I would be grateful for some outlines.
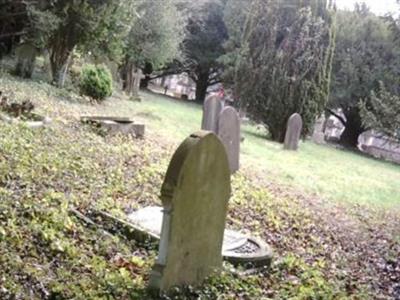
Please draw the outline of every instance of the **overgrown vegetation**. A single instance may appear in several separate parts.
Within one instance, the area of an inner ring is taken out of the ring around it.
[[[0,134],[0,298],[69,299],[152,299],[145,289],[148,277],[156,252],[119,236],[110,236],[97,228],[89,227],[69,211],[73,207],[84,213],[93,208],[106,210],[120,217],[127,211],[147,205],[160,204],[158,194],[169,159],[181,139],[200,125],[200,107],[143,94],[144,103],[133,103],[127,100],[114,98],[100,106],[91,105],[77,95],[65,93],[49,85],[20,81],[4,75],[0,83],[5,92],[13,92],[15,99],[19,101],[31,98],[39,111],[52,117],[55,121],[52,127],[38,130],[3,124]],[[228,218],[228,227],[252,233],[268,241],[275,249],[276,259],[270,270],[260,270],[251,275],[233,273],[229,264],[221,275],[210,278],[200,287],[189,287],[173,291],[164,299],[261,299],[265,298],[282,299],[364,299],[397,298],[399,294],[399,213],[394,206],[388,211],[363,205],[337,204],[272,183],[255,167],[261,160],[255,156],[256,163],[249,159],[251,149],[246,146],[242,170],[233,177],[233,189]],[[133,140],[129,138],[100,136],[78,120],[81,113],[104,113],[124,116],[135,115],[135,119],[146,120],[150,128],[145,140]],[[387,167],[393,175],[400,173],[398,168],[370,160],[375,166],[382,165],[381,172]],[[262,143],[263,139],[246,135],[245,144],[253,144],[256,139]],[[280,153],[276,148],[268,154]],[[192,124],[186,128],[181,125]]]
[[[82,94],[86,95],[93,98],[97,100],[103,100],[112,94],[113,88],[112,76],[109,70],[105,66],[97,65],[87,65],[82,69],[79,83]]]

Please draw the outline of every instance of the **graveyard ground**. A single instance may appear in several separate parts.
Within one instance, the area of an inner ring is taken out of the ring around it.
[[[182,139],[199,128],[201,113],[200,106],[146,93],[142,94],[143,102],[131,102],[119,94],[102,104],[94,104],[72,92],[57,89],[47,84],[21,80],[1,73],[0,89],[12,99],[34,101],[39,113],[49,115],[54,121],[51,127],[33,131],[22,126],[0,124],[0,298],[61,299],[90,299],[99,298],[132,299],[150,299],[145,287],[157,251],[150,246],[137,244],[118,234],[110,235],[97,227],[89,226],[74,214],[71,208],[87,214],[94,209],[102,209],[121,217],[127,211],[150,204],[159,204],[158,193],[171,155]],[[176,290],[164,299],[289,299],[395,299],[400,297],[400,185],[400,167],[329,147],[303,143],[299,153],[283,152],[279,145],[266,141],[262,131],[246,124],[243,129],[245,138],[242,148],[242,170],[233,177],[233,193],[229,208],[228,227],[253,233],[269,242],[275,250],[276,258],[270,270],[261,270],[253,274],[234,273],[229,264],[221,275],[210,279],[201,287]],[[130,116],[146,124],[146,138],[142,140],[106,136],[79,122],[79,116],[86,114]]]

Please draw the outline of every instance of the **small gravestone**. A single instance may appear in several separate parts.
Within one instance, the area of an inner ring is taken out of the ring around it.
[[[224,147],[218,138],[210,132],[201,131],[187,138],[176,151],[170,163],[161,191],[161,198],[163,206],[163,217],[158,257],[150,276],[149,286],[154,289],[161,290],[167,290],[174,286],[200,284],[206,277],[222,267],[222,247],[228,202],[230,195],[230,174],[228,161]]]
[[[211,131],[216,134],[218,133],[218,122],[220,114],[223,108],[223,104],[221,100],[220,100],[218,96],[209,96],[205,101],[203,107],[203,113],[202,124],[201,129]]]
[[[141,80],[145,78],[141,69],[139,67],[134,74],[133,72],[133,77],[134,83],[133,81],[132,97],[135,99],[139,99],[140,101],[139,94]]]
[[[228,106],[223,109],[219,117],[218,128],[218,135],[225,147],[227,153],[231,174],[239,170],[240,143],[241,142],[240,129],[240,119],[239,115],[233,107]]]
[[[312,137],[312,141],[318,144],[325,144],[325,136],[324,129],[325,123],[326,121],[325,116],[321,116],[321,117],[317,119],[315,123],[313,132]]]
[[[284,143],[284,149],[296,151],[298,148],[300,138],[302,130],[302,126],[303,124],[301,116],[297,113],[294,113],[289,119],[287,125],[286,133]]]

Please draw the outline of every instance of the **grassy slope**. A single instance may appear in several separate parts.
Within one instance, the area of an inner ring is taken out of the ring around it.
[[[244,166],[257,166],[269,180],[295,187],[295,189],[337,201],[345,201],[353,203],[366,204],[388,207],[400,207],[400,166],[366,157],[351,152],[338,150],[328,146],[321,146],[310,142],[302,143],[300,151],[295,153],[283,151],[281,145],[264,139],[263,132],[250,125],[244,125],[243,130],[245,141],[242,145],[242,159]],[[192,132],[199,129],[201,122],[201,107],[198,105],[172,100],[168,98],[146,94],[144,103],[129,104],[138,116],[144,117],[149,127],[163,135],[180,140]]]
[[[100,231],[88,228],[76,217],[68,213],[68,207],[76,207],[84,213],[94,206],[120,215],[123,210],[159,203],[157,195],[169,160],[177,144],[188,134],[197,129],[200,122],[199,106],[172,101],[146,94],[142,103],[134,103],[116,98],[101,105],[92,105],[72,94],[57,90],[50,86],[3,76],[0,80],[1,89],[20,101],[30,97],[36,104],[38,110],[56,120],[51,128],[33,131],[22,127],[2,125],[0,139],[0,298],[77,299],[113,298],[118,299],[149,299],[145,286],[156,252],[119,237],[107,237]],[[247,134],[243,149],[245,166],[233,179],[233,191],[228,219],[228,227],[250,232],[268,241],[276,251],[277,258],[270,271],[265,270],[249,276],[237,276],[228,271],[216,278],[212,278],[198,290],[190,289],[175,291],[175,299],[192,299],[200,296],[204,299],[288,299],[328,299],[352,297],[364,299],[399,295],[395,283],[400,280],[398,254],[400,250],[400,223],[397,213],[355,206],[327,205],[316,199],[289,193],[282,187],[265,188],[271,177],[278,177],[275,181],[293,185],[289,180],[280,177],[295,160],[304,165],[321,152],[345,157],[354,164],[359,159],[373,166],[377,164],[385,174],[396,173],[396,167],[306,143],[298,154],[282,152],[276,144],[268,143],[265,152],[269,159],[264,161],[251,154],[267,142]],[[82,114],[105,114],[134,117],[148,124],[149,131],[145,140],[133,140],[120,137],[101,137],[88,127],[81,125],[77,119]],[[258,176],[264,167],[269,170],[267,178]],[[293,186],[306,187],[304,179]],[[279,166],[284,169],[272,173]]]

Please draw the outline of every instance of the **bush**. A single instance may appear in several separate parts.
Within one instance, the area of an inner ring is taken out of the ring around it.
[[[80,89],[82,94],[89,96],[97,100],[103,100],[112,94],[112,76],[110,71],[104,66],[87,65],[83,67],[80,78]]]

